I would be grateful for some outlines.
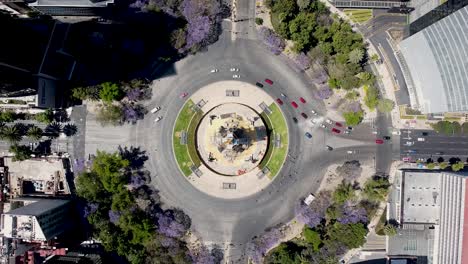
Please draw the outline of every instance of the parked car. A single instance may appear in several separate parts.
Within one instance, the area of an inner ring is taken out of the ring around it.
[[[276,100],[279,105],[283,105],[283,101],[279,98],[276,99]]]
[[[281,96],[285,98],[288,97],[283,93],[281,93]]]
[[[257,86],[261,88],[265,87],[264,86],[262,83],[256,82],[256,86]]]
[[[334,124],[338,127],[342,127],[342,124],[338,122],[337,122]]]
[[[314,119],[312,119],[310,120],[312,124],[316,124],[316,120]]]
[[[159,111],[161,108],[162,107],[158,106],[154,108],[151,110],[151,114],[152,112],[153,114]]]
[[[235,80],[236,79],[241,78],[239,77],[241,76],[236,74],[232,76]]]
[[[300,102],[301,102],[305,104],[306,102],[306,100],[302,97],[299,98]]]
[[[298,123],[298,119],[295,117],[292,118],[294,123]]]
[[[393,131],[392,134],[395,135],[401,135],[401,132],[399,131]]]
[[[315,196],[313,194],[309,194],[304,200],[304,202],[306,205],[310,205],[315,199]]]
[[[385,142],[381,139],[376,139],[375,142],[377,144],[382,144]]]
[[[346,128],[349,130],[353,130],[353,127],[349,126]]]
[[[237,68],[230,68],[230,71],[233,72],[237,72],[240,70]]]
[[[341,133],[342,132],[338,129],[334,128],[332,128],[332,132],[333,132],[337,134]]]
[[[334,148],[328,145],[326,145],[326,149],[330,151],[334,150],[332,149]]]
[[[273,81],[269,79],[265,79],[265,82],[271,85],[273,85]]]
[[[350,131],[349,130],[345,130],[344,133],[346,134],[350,134]]]
[[[384,136],[385,141],[386,140],[390,140],[392,138],[389,136]]]
[[[301,116],[306,119],[309,117],[304,113],[301,113]]]
[[[161,116],[159,116],[153,121],[158,122],[161,120],[162,120],[163,117]]]
[[[404,157],[403,156],[402,161],[406,162],[410,162],[411,160],[411,158],[409,157]]]
[[[218,72],[218,69],[213,69],[209,72],[214,73]]]
[[[334,123],[329,119],[327,119],[326,122],[327,123],[331,125],[332,124]]]
[[[417,140],[421,142],[425,141],[425,138],[418,138]]]
[[[318,115],[316,111],[312,110],[311,109],[311,113],[314,115]]]
[[[352,150],[348,150],[347,153],[348,154],[353,154],[356,152]]]
[[[310,139],[312,138],[312,135],[308,132],[307,133],[306,131],[305,136]]]
[[[428,132],[422,132],[422,136],[428,136]]]
[[[188,94],[187,92],[182,92],[184,93],[181,93],[179,97],[181,98],[185,98]]]
[[[407,141],[407,143],[406,141],[404,145],[406,146],[410,146],[414,145],[414,142],[410,141]]]
[[[294,108],[298,108],[298,106],[296,102],[292,101],[291,104]]]
[[[445,153],[443,152],[436,152],[435,155],[443,155]]]
[[[325,128],[326,128],[326,125],[322,123],[321,122],[320,127]]]

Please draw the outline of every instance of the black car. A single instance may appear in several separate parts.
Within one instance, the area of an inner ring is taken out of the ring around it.
[[[384,136],[383,138],[386,140],[390,140],[392,138],[389,136]]]
[[[295,117],[291,118],[293,119],[294,123],[298,123],[298,119]]]
[[[353,127],[349,126],[346,128],[349,130],[353,130]]]
[[[256,86],[257,86],[261,88],[265,87],[264,86],[262,83],[256,82]]]
[[[424,136],[428,136],[428,132],[422,132],[423,137]]]

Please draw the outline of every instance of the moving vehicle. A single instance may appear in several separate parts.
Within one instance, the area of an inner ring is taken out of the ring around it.
[[[181,93],[179,97],[181,98],[185,98],[188,94],[187,92],[183,92],[182,95]]]
[[[409,157],[404,157],[403,156],[402,161],[406,162],[410,162],[411,160],[411,158]]]
[[[230,68],[230,71],[233,72],[237,72],[240,70],[237,68]]]
[[[428,136],[428,132],[422,132],[422,136]]]
[[[333,149],[331,146],[327,145],[326,144],[326,149],[330,151],[334,150]]]
[[[162,116],[159,116],[153,121],[158,122],[161,120],[162,120]]]
[[[318,113],[313,110],[311,110],[311,113],[314,115],[318,115],[316,114]]]
[[[294,108],[298,108],[298,106],[296,102],[292,101],[291,104]]]
[[[273,85],[273,81],[269,79],[265,79],[265,82],[271,85]]]
[[[376,134],[375,135],[379,133],[376,131],[372,131],[372,134]]]
[[[286,98],[287,96],[283,93],[281,93],[281,96]]]
[[[322,123],[321,122],[320,127],[325,128],[326,128],[326,125]]]
[[[310,120],[312,124],[316,124],[316,120],[314,119],[312,119]]]
[[[240,75],[236,75],[238,74],[231,76],[235,79],[241,78],[240,77]]]
[[[349,130],[353,130],[353,127],[349,126],[346,128]]]
[[[262,83],[256,82],[256,86],[257,86],[261,88],[265,87],[264,86]]]
[[[152,112],[153,114],[159,111],[161,108],[162,107],[158,106],[154,108],[151,110],[151,114]]]
[[[330,125],[334,123],[329,119],[326,119],[326,123],[330,124]]]
[[[425,138],[418,138],[417,141],[423,142],[424,140],[425,142]]]
[[[283,105],[283,101],[279,98],[276,99],[276,100],[279,105]]]
[[[310,139],[312,138],[312,135],[308,132],[307,133],[306,131],[305,136]]]
[[[337,122],[335,122],[335,125],[338,127],[342,127],[343,125],[341,123]]]
[[[298,119],[295,117],[292,118],[294,123],[298,123]]]
[[[392,134],[395,135],[401,135],[401,132],[399,131],[393,131]]]
[[[333,132],[337,134],[341,133],[342,132],[338,129],[334,128],[332,128],[332,132]]]
[[[383,144],[384,143],[382,139],[376,139],[375,142],[377,144]]]
[[[349,130],[345,130],[344,133],[345,134],[350,134],[350,131]]]
[[[209,72],[214,73],[218,72],[218,69],[213,69]]]
[[[435,155],[443,155],[445,153],[443,152],[436,152]]]
[[[385,141],[386,140],[390,140],[392,138],[389,136],[384,136]]]
[[[347,153],[350,154],[354,154],[356,152],[352,150],[348,150]]]
[[[303,103],[305,104],[306,102],[306,100],[302,97],[300,97],[299,100]]]
[[[304,113],[301,113],[301,116],[306,119],[309,117]]]
[[[304,203],[307,205],[309,205],[314,201],[315,197],[313,194],[309,194],[304,200]]]
[[[406,146],[410,146],[414,145],[414,142],[408,141],[407,142],[406,141],[404,145]]]

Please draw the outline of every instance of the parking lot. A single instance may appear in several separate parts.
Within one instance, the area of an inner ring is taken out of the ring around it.
[[[410,159],[413,163],[419,159],[426,159],[431,158],[435,161],[441,157],[447,162],[450,158],[459,158],[464,161],[468,158],[468,136],[459,135],[449,136],[437,133],[431,130],[414,130],[402,129],[400,137],[400,155],[402,159]],[[424,135],[423,133],[428,133]]]

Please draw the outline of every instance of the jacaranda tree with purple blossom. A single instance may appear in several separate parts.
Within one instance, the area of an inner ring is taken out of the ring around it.
[[[368,219],[366,210],[364,208],[354,205],[349,202],[345,202],[342,207],[342,212],[341,216],[337,218],[337,222],[338,221],[343,224],[350,224],[350,223],[354,224],[359,222],[363,223],[367,223]]]
[[[280,242],[280,240],[284,238],[284,234],[280,229],[276,228],[272,228],[259,237],[255,239],[247,245],[247,251],[251,260],[255,263],[260,264],[263,258],[268,251],[274,246]]]
[[[108,212],[109,220],[111,223],[116,224],[117,224],[121,216],[121,213],[117,211],[109,210]]]
[[[187,232],[187,228],[181,223],[177,222],[176,220],[171,213],[167,212],[165,213],[161,213],[157,214],[157,219],[158,217],[157,224],[159,233],[160,233],[169,237],[177,238],[181,238]]]
[[[303,71],[309,68],[310,66],[310,58],[303,52],[302,52],[297,55],[296,54],[295,60],[297,64],[301,69]]]
[[[266,27],[261,27],[259,30],[259,35],[264,44],[268,47],[270,51],[274,53],[275,55],[279,55],[284,49],[286,45],[285,44],[284,40],[272,30]]]

